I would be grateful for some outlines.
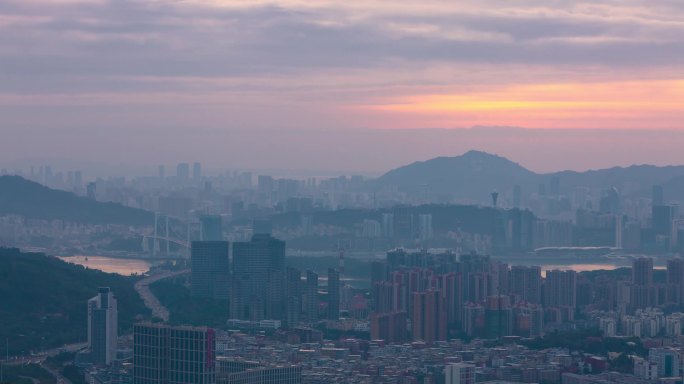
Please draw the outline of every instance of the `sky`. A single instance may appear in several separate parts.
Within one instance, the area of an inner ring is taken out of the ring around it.
[[[0,162],[8,164],[55,159],[135,165],[197,160],[216,168],[355,170],[377,173],[395,166],[440,155],[457,155],[471,149],[485,150],[507,156],[534,170],[583,169],[637,163],[684,164],[679,148],[684,144],[684,2],[677,0],[462,0],[343,1],[339,0],[1,0],[0,5]]]

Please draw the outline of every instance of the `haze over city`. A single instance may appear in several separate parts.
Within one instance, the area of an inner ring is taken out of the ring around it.
[[[684,96],[684,2],[677,0],[47,0],[0,0],[0,384],[684,384]]]

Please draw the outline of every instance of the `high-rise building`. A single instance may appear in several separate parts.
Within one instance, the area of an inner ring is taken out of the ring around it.
[[[677,207],[668,205],[661,205],[657,206],[652,206],[652,226],[654,231],[657,235],[668,236],[672,235],[673,222],[676,217],[677,213]]]
[[[515,185],[513,191],[513,207],[516,208],[520,208],[521,204],[521,186],[519,185]]]
[[[200,215],[200,240],[205,241],[218,241],[223,240],[222,224],[222,220],[221,216],[217,215]]]
[[[374,313],[370,315],[371,325],[371,340],[382,340],[390,344],[395,343],[400,344],[407,341],[407,314],[403,311],[396,311],[398,312],[378,313]]]
[[[191,245],[191,296],[199,298],[204,298],[224,300],[228,300],[230,292],[230,271],[229,248],[229,242],[225,241],[194,241]]]
[[[653,259],[646,257],[642,257],[634,260],[632,268],[632,284],[637,285],[653,285]]]
[[[286,325],[289,327],[293,327],[299,324],[302,305],[302,290],[301,271],[291,267],[287,267],[286,270]]]
[[[680,304],[684,302],[684,259],[678,258],[674,259],[668,260],[667,265],[667,303]]]
[[[117,301],[109,287],[101,287],[97,296],[91,298],[88,302],[88,341],[91,354],[91,360],[94,364],[103,365],[108,365],[116,359],[117,339],[118,334],[117,321]]]
[[[413,340],[421,340],[428,344],[432,344],[436,341],[446,341],[447,319],[447,315],[444,300],[439,290],[431,289],[423,292],[417,292],[413,293],[412,319],[412,330]]]
[[[487,338],[495,339],[514,334],[513,333],[513,315],[511,306],[509,296],[497,295],[499,296],[488,296],[485,308],[485,333]]]
[[[650,204],[654,207],[656,206],[660,206],[664,205],[664,196],[663,189],[662,185],[653,185],[652,190],[652,204]]]
[[[340,274],[339,270],[332,268],[328,268],[328,314],[327,318],[330,320],[339,320],[340,302]]]
[[[306,315],[307,321],[312,322],[316,322],[318,319],[318,309],[319,305],[318,298],[318,275],[314,272],[310,270],[307,270],[306,275]]]
[[[476,380],[475,369],[475,365],[467,363],[452,363],[445,366],[445,384],[475,384]]]
[[[268,235],[260,234],[255,234],[249,242],[236,242],[233,246],[233,277],[231,295],[231,317],[243,320],[285,320],[286,307],[285,292],[285,243]]]
[[[163,165],[159,165],[158,168],[158,177],[162,180],[166,179],[165,178],[165,166]]]
[[[257,181],[258,192],[264,195],[270,197],[274,189],[274,180],[272,176],[263,175],[259,175]]]
[[[544,302],[547,307],[563,307],[576,308],[576,297],[577,273],[574,271],[551,270],[546,272],[546,281],[544,287]]]
[[[534,304],[541,304],[541,267],[537,266],[513,266],[511,269],[510,279],[511,293],[518,296],[521,301],[523,301]]]
[[[638,309],[651,307],[656,304],[658,292],[656,287],[653,283],[653,259],[645,257],[641,257],[633,261],[632,272],[631,299],[631,309]]]
[[[216,383],[215,370],[215,337],[214,330],[206,327],[190,327],[186,326],[174,327],[163,324],[142,323],[134,325],[134,357],[133,384],[184,384],[188,383],[205,384],[212,384]]]
[[[193,179],[197,181],[201,179],[202,175],[201,167],[201,163],[197,162],[196,161],[193,165],[193,175],[192,173]]]
[[[190,176],[190,172],[189,165],[188,163],[180,163],[177,165],[176,172],[176,177],[182,181],[188,180]]]

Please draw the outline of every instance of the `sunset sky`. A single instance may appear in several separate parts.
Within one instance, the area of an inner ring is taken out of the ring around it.
[[[456,155],[474,146],[524,161],[531,144],[512,144],[521,133],[515,129],[481,142],[453,134],[453,147],[441,142],[406,156],[417,136],[434,134],[434,128],[523,127],[541,144],[555,145],[542,130],[558,130],[558,135],[574,135],[575,130],[584,130],[585,158],[575,169],[627,164],[633,162],[684,163],[684,155],[679,155],[684,117],[684,2],[677,0],[479,0],[475,1],[407,0],[384,1],[136,0],[2,0],[0,12],[0,161],[45,157],[78,160],[95,157],[104,162],[119,162],[123,151],[130,162],[155,162],[197,159],[216,166],[304,168],[317,151],[308,152],[291,161],[272,155],[255,156],[234,143],[246,140],[264,151],[281,144],[289,150],[301,142],[308,147],[334,147],[325,136],[349,141],[348,151],[317,163],[321,169],[377,170],[438,155]],[[582,152],[578,149],[560,162],[531,158],[524,165],[540,170],[572,166],[571,159]],[[659,131],[637,154],[624,130]],[[347,154],[382,149],[384,143],[373,131],[382,129],[396,150],[384,156]],[[612,149],[605,152],[595,141],[605,136],[602,130],[613,130]],[[260,142],[269,132],[276,132],[281,141]]]

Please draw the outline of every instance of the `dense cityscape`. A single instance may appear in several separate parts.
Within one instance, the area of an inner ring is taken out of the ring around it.
[[[75,204],[115,204],[126,211],[109,223],[107,218],[38,219],[29,211],[3,207],[2,245],[27,251],[58,254],[61,260],[97,269],[119,261],[132,260],[147,263],[143,271],[134,272],[135,290],[150,312],[120,325],[117,307],[123,305],[115,289],[101,285],[81,307],[88,317],[79,333],[86,336],[63,345],[36,345],[46,352],[9,350],[15,337],[7,337],[7,366],[38,361],[63,381],[97,383],[451,383],[506,382],[536,383],[681,382],[684,316],[684,260],[678,256],[684,236],[676,201],[665,201],[666,188],[655,184],[648,197],[618,188],[563,187],[563,178],[553,175],[527,195],[521,186],[485,194],[479,202],[377,186],[377,180],[355,177],[285,179],[244,172],[205,176],[199,163],[182,163],[174,176],[166,176],[162,165],[156,177],[84,180],[79,171],[54,173],[48,165],[0,177],[11,188],[33,188],[52,200],[66,192]],[[455,160],[494,169],[509,160],[479,152],[469,152]],[[185,304],[180,308],[167,291],[183,290]]]

